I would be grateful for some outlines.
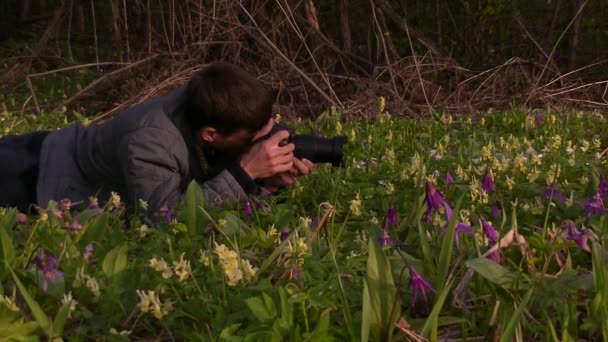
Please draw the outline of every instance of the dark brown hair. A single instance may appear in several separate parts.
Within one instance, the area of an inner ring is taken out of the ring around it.
[[[185,118],[195,130],[205,127],[212,127],[222,134],[231,134],[240,129],[245,129],[252,132],[261,129],[267,122],[272,114],[272,106],[274,102],[273,93],[260,81],[244,70],[234,65],[221,62],[215,62],[193,75],[187,86],[183,106]]]

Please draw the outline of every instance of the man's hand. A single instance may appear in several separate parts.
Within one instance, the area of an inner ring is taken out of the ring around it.
[[[315,165],[310,160],[306,159],[300,159],[293,157],[293,164],[292,168],[287,171],[279,173],[264,180],[263,184],[269,192],[274,192],[280,188],[286,186],[293,184],[295,182],[296,178],[312,173],[314,170]]]
[[[240,164],[243,169],[253,180],[267,178],[276,174],[289,171],[294,165],[294,160],[293,152],[295,148],[294,144],[288,144],[283,146],[279,146],[280,141],[289,138],[289,132],[285,131],[280,131],[263,141],[254,144],[251,149],[243,154],[241,158]]]

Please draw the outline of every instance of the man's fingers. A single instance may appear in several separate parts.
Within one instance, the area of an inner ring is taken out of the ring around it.
[[[295,172],[291,172],[294,176],[305,175],[309,174],[312,170],[309,165],[307,165],[304,161],[294,157],[293,159],[294,165],[295,166],[291,169]]]
[[[280,131],[272,135],[268,140],[271,145],[274,146],[278,145],[280,141],[281,141],[288,138],[289,136],[289,132],[285,130],[280,130]]]
[[[315,164],[311,161],[307,159],[304,158],[300,160],[307,166],[311,173],[315,168]]]

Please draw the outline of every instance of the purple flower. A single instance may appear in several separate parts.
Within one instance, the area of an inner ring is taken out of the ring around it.
[[[498,232],[487,222],[482,218],[481,220],[482,230],[485,236],[487,237],[488,241],[488,248],[492,248],[497,242],[498,244]],[[496,262],[499,262],[499,251],[497,250],[497,251],[492,253],[488,255],[488,258]]]
[[[547,202],[551,199],[556,202],[562,205],[563,205],[565,201],[565,197],[564,195],[559,189],[552,185],[546,189],[542,197],[543,204]]]
[[[96,197],[90,197],[89,200],[89,204],[87,208],[90,209],[94,210],[99,209],[99,206],[98,201]]]
[[[83,257],[84,261],[88,263],[93,251],[93,245],[94,244],[90,243],[86,245],[83,252]]]
[[[473,231],[472,229],[469,225],[459,222],[457,222],[454,231],[454,243],[459,250],[460,246],[459,234],[462,233],[469,235],[473,235]]]
[[[486,171],[484,175],[481,180],[481,184],[483,191],[489,194],[491,192],[495,192],[496,188],[492,180],[491,175],[489,169],[486,169]]]
[[[268,207],[265,203],[255,196],[252,196],[252,199],[258,209],[263,211],[268,209]],[[267,191],[266,189],[262,188],[263,190]]]
[[[384,230],[385,229],[390,225],[396,225],[397,223],[397,215],[396,210],[394,206],[395,205],[391,203],[382,221],[381,226]]]
[[[497,218],[500,212],[497,201],[492,205],[490,216],[491,214],[492,218]]]
[[[300,272],[298,268],[296,267],[292,267],[289,272],[289,278],[294,280],[298,280],[300,277]]]
[[[607,195],[608,195],[608,183],[604,177],[602,176],[601,175],[599,182],[598,188],[597,190],[600,194],[603,198],[604,197]]]
[[[495,244],[498,240],[498,232],[487,222],[482,218],[481,221],[483,234],[484,233],[488,239],[489,244]]]
[[[431,181],[427,181],[425,186],[426,190],[424,201],[426,205],[426,218],[427,222],[431,222],[431,216],[433,211],[440,212],[440,208],[444,208],[447,217],[450,219],[452,214],[452,210],[443,198],[442,194],[436,190]]]
[[[284,241],[285,240],[290,236],[291,232],[291,230],[287,227],[286,226],[281,232],[279,236],[280,241]]]
[[[446,171],[444,178],[444,183],[446,187],[454,183],[454,180],[452,176],[449,171]]]
[[[65,227],[66,231],[70,233],[73,233],[78,232],[83,229],[83,225],[78,223],[76,219],[74,218],[70,224],[69,226]]]
[[[539,114],[538,114],[534,116],[534,123],[535,125],[539,125],[543,120],[543,115]]]
[[[166,204],[164,206],[159,209],[159,214],[162,216],[164,216],[167,223],[168,224],[170,224],[172,220],[172,215],[171,211]]]
[[[379,244],[381,248],[389,248],[393,246],[393,240],[388,233],[387,229],[383,229],[382,232],[383,232],[382,236],[378,239]]]
[[[416,272],[415,268],[408,266],[410,277],[408,284],[408,288],[412,291],[412,305],[416,303],[419,294],[421,295],[425,303],[428,303],[427,296],[427,292],[430,291],[434,292],[434,290],[429,282],[422,278],[420,274]]]
[[[600,192],[598,191],[593,195],[591,199],[587,202],[582,203],[582,206],[584,211],[587,216],[598,215],[602,216],[605,214],[605,210],[603,206],[603,202],[602,197]]]
[[[248,200],[244,205],[244,213],[246,217],[251,217],[253,213],[252,207],[250,202]]]
[[[16,218],[17,223],[23,225],[27,224],[27,215],[26,215],[22,213],[17,213]]]
[[[72,203],[70,199],[69,198],[65,198],[61,200],[59,204],[59,209],[62,211],[68,211],[71,209]]]
[[[63,275],[63,273],[57,270],[58,262],[56,258],[50,255],[47,255],[42,249],[40,254],[33,259],[33,261],[36,266],[38,270],[42,271],[43,277],[43,291],[46,292],[48,288],[48,282],[55,282],[57,277]]]
[[[598,238],[596,234],[590,229],[584,227],[579,231],[573,222],[570,221],[562,227],[562,239],[566,241],[574,241],[580,249],[586,251],[590,252],[591,250],[588,244],[587,240],[592,239],[590,240],[596,241]]]

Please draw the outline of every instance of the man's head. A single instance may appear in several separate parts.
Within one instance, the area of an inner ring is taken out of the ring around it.
[[[193,129],[198,140],[215,148],[221,150],[241,148],[250,143],[257,132],[265,126],[271,117],[274,99],[273,94],[264,84],[242,69],[231,64],[218,62],[209,65],[194,75],[187,86],[184,102],[184,111],[186,119]]]

